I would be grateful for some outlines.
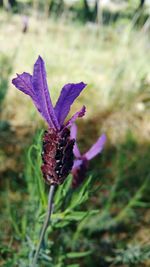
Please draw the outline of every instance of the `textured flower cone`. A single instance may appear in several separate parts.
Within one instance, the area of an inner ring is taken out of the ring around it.
[[[54,185],[63,183],[65,179],[68,175],[72,168],[73,164],[74,157],[73,152],[74,140],[70,140],[70,132],[68,128],[64,128],[61,132],[57,132],[54,128],[49,128],[47,132],[46,130],[43,137],[43,149],[42,156],[43,164],[41,168],[42,170],[43,176],[45,180],[48,184]]]

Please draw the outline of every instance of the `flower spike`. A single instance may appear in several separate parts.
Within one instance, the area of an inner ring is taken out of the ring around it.
[[[64,122],[70,110],[71,106],[75,100],[79,95],[86,85],[82,82],[77,84],[68,84],[64,86],[59,97],[54,109],[52,103],[50,96],[47,83],[45,65],[43,59],[39,56],[37,60],[34,65],[33,76],[28,73],[24,72],[13,79],[12,82],[19,90],[30,96],[34,104],[39,112],[47,123],[48,127],[43,136],[43,140],[42,163],[41,170],[43,174],[44,179],[50,186],[49,196],[48,201],[48,208],[47,213],[42,229],[38,246],[34,255],[33,266],[35,267],[38,259],[40,250],[49,221],[51,215],[52,209],[52,203],[54,192],[55,186],[63,183],[66,178],[70,172],[72,168],[74,160],[73,150],[75,139],[70,137],[70,131],[69,126],[79,117],[84,116],[85,112],[85,107],[83,106],[81,110],[75,113],[69,121],[65,124]]]
[[[34,104],[39,112],[47,123],[48,125],[48,130],[44,132],[43,139],[43,148],[42,157],[43,163],[41,168],[45,181],[49,184],[54,185],[63,183],[63,182],[68,175],[72,168],[73,164],[73,149],[75,140],[70,136],[70,132],[69,128],[74,121],[79,117],[84,116],[85,112],[85,107],[83,106],[80,111],[76,112],[69,121],[65,125],[64,121],[70,110],[70,108],[73,103],[85,87],[87,85],[82,82],[75,84],[71,83],[64,86],[59,97],[54,109],[52,103],[50,96],[47,83],[45,65],[43,59],[39,56],[37,60],[34,65],[33,76],[28,73],[24,72],[12,80],[12,83],[21,91],[30,96]]]

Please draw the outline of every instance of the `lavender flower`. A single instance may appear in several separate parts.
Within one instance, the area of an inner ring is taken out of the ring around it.
[[[80,111],[76,112],[68,122],[64,123],[65,120],[70,110],[70,108],[74,101],[79,95],[86,85],[82,82],[76,84],[72,83],[67,84],[62,88],[61,93],[56,103],[55,107],[53,107],[49,92],[46,78],[46,74],[45,65],[43,59],[39,56],[37,60],[34,65],[33,74],[34,75],[24,72],[21,74],[17,74],[17,77],[12,80],[12,83],[21,91],[30,96],[36,107],[39,112],[47,123],[48,125],[48,130],[44,132],[43,141],[43,148],[42,157],[43,163],[41,169],[46,182],[51,185],[61,184],[65,179],[71,170],[73,165],[73,153],[74,139],[71,140],[70,136],[70,132],[69,128],[76,119],[85,115],[85,106],[82,107]]]
[[[79,186],[84,180],[86,176],[87,168],[88,170],[89,161],[97,155],[103,150],[104,145],[106,141],[106,135],[104,134],[102,134],[95,143],[87,152],[82,155],[81,154],[78,147],[76,141],[75,143],[73,151],[75,156],[75,158],[72,170],[73,179],[72,183],[72,187],[75,188]],[[77,134],[77,126],[74,124],[72,124],[71,129],[71,138],[72,138],[76,140]]]

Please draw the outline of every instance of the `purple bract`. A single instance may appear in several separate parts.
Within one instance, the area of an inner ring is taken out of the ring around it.
[[[77,145],[76,141],[74,147],[73,152],[75,156],[75,158],[72,170],[73,179],[72,183],[72,187],[75,188],[79,186],[84,180],[86,178],[86,174],[88,167],[88,162],[102,151],[106,141],[106,135],[104,134],[102,134],[95,143],[87,152],[82,155],[81,154]],[[74,124],[72,124],[71,129],[71,138],[76,140],[76,139],[77,135],[77,126]]]
[[[55,106],[53,107],[49,92],[47,83],[45,65],[43,59],[39,56],[37,60],[34,65],[33,74],[34,75],[24,72],[21,74],[17,74],[17,77],[12,80],[12,83],[21,91],[30,96],[36,107],[39,112],[47,123],[48,125],[48,131],[45,132],[43,138],[43,150],[42,154],[43,164],[41,168],[45,179],[47,183],[52,184],[61,184],[67,176],[71,170],[73,163],[73,152],[74,140],[75,139],[71,140],[70,135],[70,130],[67,128],[79,117],[84,116],[85,112],[85,106],[82,107],[80,111],[76,112],[68,122],[64,123],[65,120],[70,110],[71,106],[75,100],[80,94],[86,85],[82,82],[76,84],[72,83],[66,84],[62,89],[59,97]]]

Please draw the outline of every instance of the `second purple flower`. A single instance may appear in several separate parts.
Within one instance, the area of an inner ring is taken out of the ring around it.
[[[86,177],[86,174],[88,169],[89,161],[102,152],[103,149],[106,141],[106,135],[104,134],[101,135],[98,139],[86,153],[82,154],[81,154],[76,141],[77,135],[77,127],[74,123],[71,127],[71,139],[72,137],[75,141],[74,149],[73,150],[75,158],[72,170],[73,179],[72,183],[72,187],[75,188],[82,184]]]

